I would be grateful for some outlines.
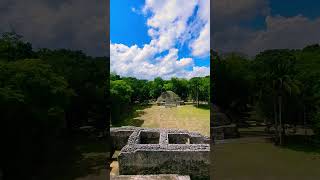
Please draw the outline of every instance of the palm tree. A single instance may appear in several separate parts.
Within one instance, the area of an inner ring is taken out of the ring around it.
[[[295,57],[287,50],[269,50],[259,54],[256,59],[257,63],[257,70],[261,79],[259,79],[262,84],[260,88],[264,88],[260,91],[264,92],[264,96],[271,95],[273,98],[273,107],[274,121],[276,132],[275,132],[281,146],[283,143],[283,136],[285,133],[285,129],[283,125],[283,106],[284,106],[283,102],[287,96],[296,95],[300,93],[299,85],[298,81],[294,79]],[[263,90],[268,87],[273,90],[270,92]]]
[[[278,117],[279,121],[279,128],[277,128],[281,130],[278,130],[279,136],[279,142],[281,146],[283,143],[283,137],[285,133],[285,129],[283,125],[282,118],[283,108],[283,99],[286,95],[287,94],[290,96],[294,95],[298,95],[300,93],[300,89],[298,85],[300,83],[288,75],[283,75],[281,78],[281,76],[276,79],[277,85],[275,86],[277,86],[275,91],[277,92],[278,105],[279,111]]]

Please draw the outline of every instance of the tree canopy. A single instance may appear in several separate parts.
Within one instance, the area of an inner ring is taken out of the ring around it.
[[[80,51],[73,51],[65,49],[56,50],[42,49],[33,51],[31,43],[23,41],[23,37],[13,32],[3,34],[0,38],[0,89],[1,123],[0,130],[2,134],[1,138],[7,138],[2,145],[0,166],[4,174],[4,179],[20,179],[34,176],[44,162],[43,160],[47,152],[58,138],[66,135],[70,136],[74,130],[81,126],[90,125],[102,130],[108,126],[107,119],[107,102],[106,95],[109,78],[108,75],[108,63],[109,59],[105,57],[91,57],[86,55]],[[33,162],[27,166],[17,166],[22,162]]]
[[[157,77],[153,80],[143,80],[132,77],[121,77],[114,73],[110,73],[110,78],[111,108],[111,119],[113,123],[117,123],[120,119],[123,119],[122,115],[126,113],[132,107],[135,102],[140,103],[146,103],[150,101],[155,101],[160,96],[162,92],[168,91],[172,91],[178,95],[182,100],[187,101],[204,101],[208,102],[210,94],[210,77],[199,77],[191,78],[190,80],[179,78],[174,77],[168,80],[165,80],[160,77]]]
[[[311,125],[315,132],[319,132],[319,117],[320,106],[319,102],[320,82],[320,45],[311,45],[299,50],[281,49],[267,50],[260,53],[253,58],[249,58],[237,53],[232,53],[219,57],[217,53],[212,51],[213,73],[213,91],[214,103],[223,109],[238,115],[239,120],[242,114],[254,111],[266,122],[279,126],[279,132],[284,130],[284,124],[301,125]]]

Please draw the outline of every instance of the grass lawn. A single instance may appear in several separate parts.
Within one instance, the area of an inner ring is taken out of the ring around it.
[[[253,136],[253,133],[258,133],[257,129],[250,130],[246,129],[244,132],[249,136],[232,140],[228,143],[222,144],[218,144],[211,148],[211,157],[212,161],[211,170],[211,176],[218,180],[254,180],[258,179],[263,180],[314,180],[320,179],[320,149],[304,145],[302,141],[293,141],[297,144],[291,144],[284,147],[279,147],[268,141],[263,137],[263,133],[260,130],[261,136]]]
[[[200,132],[201,134],[209,136],[210,130],[210,110],[205,108],[197,108],[192,105],[187,105],[169,108],[167,108],[160,106],[152,105],[154,106],[141,107],[133,109],[135,110],[132,116],[126,119],[122,122],[115,126],[129,126],[127,125],[135,126],[153,128],[172,128],[187,129],[185,130]]]

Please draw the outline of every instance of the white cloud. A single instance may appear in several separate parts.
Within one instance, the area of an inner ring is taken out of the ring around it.
[[[210,69],[211,68],[202,66],[201,67],[197,66],[194,66],[192,71],[187,75],[188,78],[197,77],[202,77],[210,75]]]
[[[191,77],[205,74],[209,75],[208,67],[194,67],[194,61],[192,57],[183,57],[179,58],[178,54],[179,50],[176,48],[179,43],[190,42],[189,46],[191,50],[191,55],[197,57],[204,56],[206,52],[209,56],[210,29],[209,20],[210,7],[206,4],[210,0],[187,0],[165,0],[161,1],[155,0],[146,0],[145,4],[142,10],[144,14],[149,16],[146,23],[148,27],[148,34],[151,38],[150,44],[146,44],[140,49],[136,44],[130,47],[123,44],[115,44],[111,43],[110,47],[111,71],[114,71],[123,76],[133,76],[138,78],[149,79],[159,76],[167,79],[173,76],[182,77]],[[199,10],[194,21],[202,21],[197,25],[196,22],[188,23],[188,21],[195,11],[196,6],[199,6]],[[187,34],[194,34],[198,35],[192,39],[192,36]],[[160,53],[167,52],[165,55],[159,56]],[[191,71],[185,70],[188,68],[194,69]],[[133,13],[138,10],[132,8]]]
[[[155,40],[153,45],[160,49],[158,51],[164,51],[169,49],[173,47],[176,43],[176,42],[182,35],[185,31],[187,27],[187,22],[190,16],[192,15],[197,4],[197,0],[187,0],[189,1],[181,0],[172,0],[160,1],[162,2],[151,0],[147,0],[143,10],[146,13],[151,11],[152,16],[147,20],[147,24],[150,28],[149,35]]]
[[[190,45],[190,47],[192,50],[192,55],[198,57],[208,56],[210,51],[210,0],[200,0],[199,3],[199,8],[197,14],[197,20],[195,21],[199,21],[203,23],[204,25],[201,30],[197,39],[193,41]]]
[[[264,30],[253,32],[252,38],[248,40],[248,44],[244,47],[244,51],[250,54],[255,54],[261,51],[268,49],[281,49],[285,48],[294,49],[299,49],[311,44],[320,43],[320,38],[319,34],[320,28],[320,18],[313,20],[310,19],[301,15],[291,17],[273,16],[267,16],[265,20],[266,24],[266,29]]]
[[[311,44],[320,43],[320,38],[319,34],[320,28],[320,17],[314,18],[313,19],[299,14],[289,17],[285,17],[278,15],[272,16],[270,15],[271,9],[268,0],[215,0],[213,3],[213,10],[212,12],[213,22],[211,34],[213,38],[211,42],[212,47],[220,53],[234,51],[245,53],[251,56],[253,56],[262,51],[269,49],[299,49]],[[255,18],[260,17],[265,19],[265,26],[257,30],[248,26],[244,27],[242,22],[246,22],[247,25],[256,23]]]
[[[313,20],[301,15],[291,17],[273,16],[265,16],[265,22],[266,28],[261,30],[253,30],[239,26],[235,26],[227,28],[224,32],[215,32],[213,40],[218,51],[223,52],[228,52],[233,51],[242,52],[247,54],[253,56],[262,51],[269,49],[299,49],[312,44],[320,43],[320,38],[319,34],[320,28],[320,18],[314,19]]]
[[[168,78],[172,76],[172,74],[179,73],[183,72],[185,68],[193,65],[193,58],[186,58],[178,59],[178,50],[173,48],[169,50],[169,53],[163,57],[158,57],[156,63],[150,63],[150,59],[152,59],[155,51],[147,45],[143,48],[139,48],[135,45],[130,47],[122,44],[111,44],[110,48],[111,60],[111,70],[122,76],[132,76],[144,79],[152,79],[159,76],[161,77]]]
[[[210,51],[210,26],[209,21],[201,31],[199,36],[196,40],[192,42],[191,46],[192,50],[192,55],[195,56],[201,57],[204,56],[208,56],[208,55]]]

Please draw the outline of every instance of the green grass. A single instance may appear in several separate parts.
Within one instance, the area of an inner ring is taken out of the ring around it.
[[[252,128],[241,128],[240,131],[242,138],[233,140],[225,144],[218,144],[213,147],[211,151],[211,157],[213,164],[211,164],[211,175],[214,179],[225,180],[254,180],[258,179],[265,180],[315,180],[320,178],[320,148],[315,146],[305,141],[305,137],[297,136],[291,136],[286,138],[286,143],[283,147],[275,146],[270,140],[264,139],[268,135],[263,132],[263,128],[259,127],[254,127]]]
[[[177,116],[179,116],[185,118],[192,116],[197,117],[202,120],[207,120],[207,119],[210,115],[210,110],[205,108],[198,108],[192,105],[186,105],[184,106],[180,106],[182,107],[177,110]]]
[[[205,135],[209,136],[210,130],[210,110],[197,108],[191,105],[185,105],[177,107],[170,108],[166,108],[158,106],[153,106],[149,108],[145,109],[143,114],[138,118],[143,121],[142,127],[155,128],[171,128],[186,129],[186,130],[199,132]]]
[[[136,126],[138,127],[142,125],[143,121],[138,118],[139,117],[144,114],[144,112],[143,110],[151,106],[152,105],[135,105],[126,111],[128,112],[123,112],[123,114],[120,120],[112,125],[115,127],[128,126]]]
[[[118,123],[113,126],[132,126],[152,128],[175,128],[184,129],[192,131],[196,131],[208,136],[210,132],[210,110],[202,106],[199,109],[192,105],[186,105],[177,107],[167,108],[160,106],[152,105],[154,106],[138,106],[134,107],[130,114],[125,119]]]

